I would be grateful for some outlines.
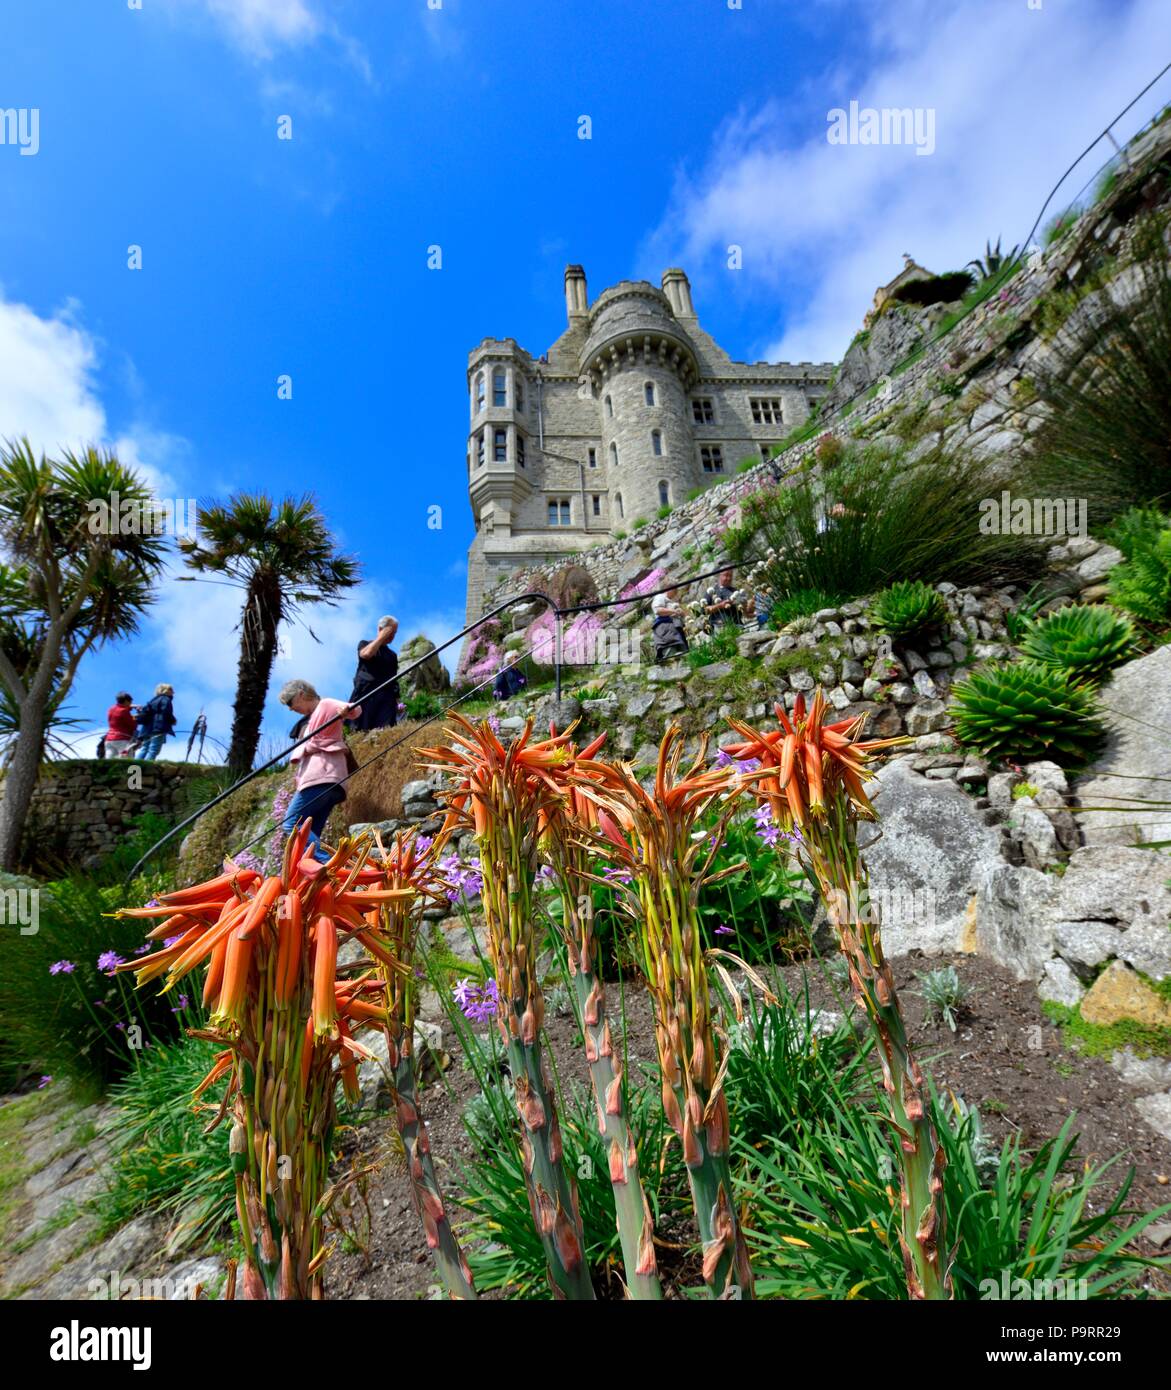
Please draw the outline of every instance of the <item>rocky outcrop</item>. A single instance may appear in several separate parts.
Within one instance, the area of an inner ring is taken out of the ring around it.
[[[1171,643],[1117,669],[1100,694],[1110,734],[1105,751],[1078,781],[1075,789],[1082,809],[1075,814],[1088,844],[1134,844],[1171,840]]]
[[[405,644],[399,654],[401,670],[417,662],[421,663],[406,675],[401,683],[404,696],[422,693],[436,694],[449,690],[451,683],[450,675],[436,654],[436,645],[421,633]]]

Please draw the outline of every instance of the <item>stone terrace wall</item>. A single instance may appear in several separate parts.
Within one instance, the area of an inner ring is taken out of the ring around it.
[[[209,776],[207,766],[155,761],[145,763],[127,760],[59,760],[43,765],[26,826],[22,857],[29,866],[54,869],[63,864],[84,869],[93,868],[126,838],[137,818],[151,811],[169,819],[187,811],[192,802],[191,783]]]

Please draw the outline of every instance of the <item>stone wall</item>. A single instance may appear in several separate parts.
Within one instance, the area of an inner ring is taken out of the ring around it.
[[[209,776],[207,766],[158,761],[144,763],[120,760],[62,760],[43,764],[26,825],[22,858],[31,868],[56,871],[63,865],[84,869],[95,867],[133,831],[135,820],[149,812],[171,819],[194,807],[192,784]]]

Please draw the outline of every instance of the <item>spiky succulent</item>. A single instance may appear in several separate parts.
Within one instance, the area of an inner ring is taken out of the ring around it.
[[[1067,672],[1071,678],[1099,684],[1111,669],[1129,657],[1134,647],[1135,631],[1129,619],[1106,605],[1072,605],[1053,612],[1031,625],[1021,643],[1021,649],[1025,656],[1042,665]]]
[[[1051,759],[1063,765],[1076,766],[1086,762],[1099,745],[1104,733],[1093,696],[1087,685],[1072,682],[1064,671],[1027,661],[1011,665],[997,665],[975,673],[953,688],[953,714],[957,741],[995,760],[1029,761]]]
[[[873,616],[878,626],[896,640],[909,640],[947,621],[948,611],[942,595],[928,585],[918,580],[896,582],[878,594],[873,607]]]

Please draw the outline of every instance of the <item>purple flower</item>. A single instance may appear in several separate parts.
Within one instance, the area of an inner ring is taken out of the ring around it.
[[[181,939],[182,933],[177,933],[176,935],[166,938],[163,943],[164,948],[168,948]]]
[[[49,968],[49,973],[52,975],[73,973],[76,968],[76,963],[66,960],[61,960],[52,964]]]
[[[482,985],[477,984],[469,978],[464,978],[452,989],[453,997],[466,1017],[473,1022],[485,1022],[491,1020],[496,1014],[498,1003],[498,993],[495,979],[490,978]]]
[[[609,866],[603,870],[603,877],[608,880],[625,884],[629,884],[633,881],[633,877],[631,873],[620,866]]]
[[[722,769],[731,766],[736,760],[729,754],[725,748],[720,748],[717,752],[715,759],[715,766]]]
[[[547,864],[540,866],[535,876],[535,881],[542,884],[552,882],[555,877],[553,866]]]
[[[152,948],[153,943],[147,942],[134,949],[134,956],[140,956],[149,952]]]
[[[466,1009],[467,1002],[477,993],[478,986],[468,977],[458,981],[452,989],[453,998],[461,1009]]]
[[[102,953],[98,958],[97,963],[98,969],[108,974],[112,974],[117,966],[123,963],[123,958],[119,956],[115,951],[110,950]]]
[[[488,714],[487,721],[489,727],[493,733],[498,736],[501,730],[500,718],[494,714]]]
[[[433,837],[426,835],[419,835],[415,841],[415,850],[418,855],[425,854],[431,847],[433,843]]]
[[[716,928],[715,929],[715,934],[720,935],[725,935],[734,934],[733,929],[725,924],[723,924]]]
[[[43,1089],[50,1084],[53,1079],[51,1075],[45,1074],[40,1077],[37,1087],[38,1090]]]

